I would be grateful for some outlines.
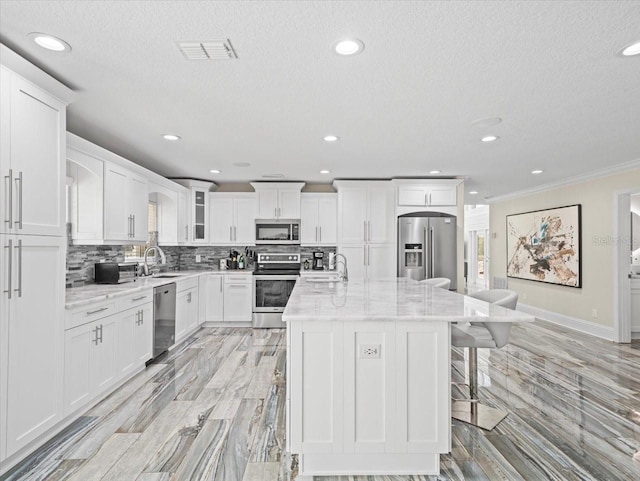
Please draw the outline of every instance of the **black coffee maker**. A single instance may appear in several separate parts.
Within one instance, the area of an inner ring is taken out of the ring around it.
[[[323,270],[324,268],[323,264],[324,252],[320,251],[315,251],[311,254],[313,254],[312,267],[312,269],[317,270]]]

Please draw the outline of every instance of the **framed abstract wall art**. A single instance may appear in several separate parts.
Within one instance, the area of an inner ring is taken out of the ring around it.
[[[581,204],[510,215],[506,216],[507,230],[507,277],[537,281],[579,288],[581,283]]]

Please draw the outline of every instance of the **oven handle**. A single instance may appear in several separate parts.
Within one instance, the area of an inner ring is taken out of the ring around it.
[[[254,274],[253,277],[254,281],[259,280],[295,280],[299,279],[300,275],[266,275]]]

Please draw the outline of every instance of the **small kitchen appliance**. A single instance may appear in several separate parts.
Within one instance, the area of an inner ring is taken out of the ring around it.
[[[138,262],[124,262],[120,263],[114,262],[105,262],[103,263],[96,263],[94,268],[95,276],[95,282],[98,284],[116,284],[133,281],[136,281],[138,277]]]
[[[263,219],[256,219],[255,224],[255,242],[257,245],[262,244],[300,244],[300,219],[279,219],[275,220]]]
[[[320,251],[315,251],[311,254],[313,255],[312,268],[314,270],[323,270],[324,268],[323,262],[324,256],[324,252]]]

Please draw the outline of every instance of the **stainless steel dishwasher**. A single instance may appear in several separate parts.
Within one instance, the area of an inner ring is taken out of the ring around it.
[[[175,342],[176,301],[176,283],[171,283],[160,286],[154,288],[154,322],[153,345],[153,358],[168,350]]]

